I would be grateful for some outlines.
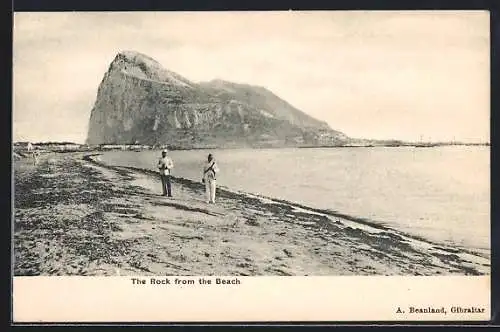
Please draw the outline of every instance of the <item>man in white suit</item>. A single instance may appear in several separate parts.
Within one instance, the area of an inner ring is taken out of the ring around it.
[[[212,154],[208,154],[208,160],[206,164],[203,168],[203,176],[202,180],[205,184],[207,200],[207,203],[215,203],[216,185],[216,175],[219,171],[219,169],[214,158]]]

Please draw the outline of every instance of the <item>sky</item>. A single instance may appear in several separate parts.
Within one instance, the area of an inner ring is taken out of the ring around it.
[[[195,82],[217,79],[263,86],[307,114],[326,122],[334,129],[356,138],[444,141],[489,142],[490,84],[489,14],[485,11],[379,11],[287,11],[283,12],[100,12],[14,13],[13,46],[13,141],[69,141],[83,143],[86,138],[90,113],[96,98],[97,89],[112,60],[121,50],[134,50],[151,56],[165,67]]]

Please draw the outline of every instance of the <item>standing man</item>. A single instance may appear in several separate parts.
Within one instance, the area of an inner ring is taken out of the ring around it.
[[[203,169],[203,176],[201,181],[205,183],[207,202],[208,204],[212,203],[213,204],[215,203],[216,187],[216,174],[220,171],[216,163],[215,159],[212,154],[208,154],[207,162]]]
[[[174,167],[172,159],[167,155],[168,153],[167,149],[162,150],[162,157],[159,159],[158,166],[162,183],[163,196],[165,196],[172,197],[171,190],[171,169]]]

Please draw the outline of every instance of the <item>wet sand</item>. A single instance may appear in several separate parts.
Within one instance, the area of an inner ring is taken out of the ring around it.
[[[106,166],[97,157],[78,153],[54,153],[41,156],[38,165],[26,158],[15,161],[14,275],[86,275],[90,276],[135,275],[181,276],[196,275],[282,276],[327,275],[481,275],[490,273],[490,258],[479,254],[427,242],[386,228],[369,225],[359,220],[281,201],[220,188],[216,205],[205,204],[203,184],[175,177],[172,182],[174,198],[162,197],[159,176],[154,172],[131,168]]]

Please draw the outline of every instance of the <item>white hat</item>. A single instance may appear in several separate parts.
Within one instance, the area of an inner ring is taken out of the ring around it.
[[[162,152],[162,153],[166,153],[169,151],[167,149],[163,149]]]

